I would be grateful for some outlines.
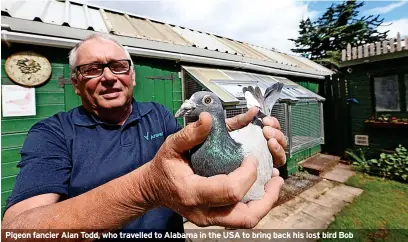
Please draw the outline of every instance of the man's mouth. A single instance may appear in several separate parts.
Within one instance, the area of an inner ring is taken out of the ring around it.
[[[107,99],[113,99],[119,96],[119,95],[122,90],[121,89],[113,88],[115,89],[110,89],[103,91],[99,94],[102,94],[100,95]]]

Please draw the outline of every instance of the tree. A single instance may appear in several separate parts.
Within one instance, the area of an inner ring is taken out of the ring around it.
[[[309,18],[300,21],[299,28],[299,32],[300,36],[296,39],[288,39],[295,42],[296,48],[290,50],[301,54],[332,69],[338,66],[341,56],[341,50],[346,48],[349,42],[352,46],[380,41],[385,39],[389,31],[382,32],[378,32],[377,27],[383,23],[384,19],[380,19],[379,15],[375,16],[371,15],[358,18],[359,13],[358,9],[364,6],[364,2],[360,2],[354,1],[345,1],[341,3],[334,3],[327,9],[325,13],[313,23]]]

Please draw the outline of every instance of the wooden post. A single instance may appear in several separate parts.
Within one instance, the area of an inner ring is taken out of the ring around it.
[[[370,50],[370,56],[374,56],[375,55],[374,44],[375,43],[371,43],[369,48]]]
[[[388,41],[386,40],[384,40],[383,43],[382,54],[384,54],[388,53],[388,46],[387,45]]]
[[[357,48],[356,47],[352,47],[352,57],[353,61],[355,59],[357,59]]]
[[[358,59],[362,58],[362,46],[361,45],[357,47],[358,49]]]
[[[390,53],[396,52],[395,51],[395,38],[391,38],[390,43]]]
[[[381,42],[376,42],[376,55],[380,55],[381,53]]]
[[[343,49],[342,52],[342,61],[345,61],[346,59],[346,49]]]
[[[368,48],[368,44],[365,44],[364,47],[364,57],[368,57],[369,55]]]
[[[397,51],[401,51],[402,47],[401,49],[401,37],[399,31],[397,34]]]
[[[347,60],[351,60],[351,47],[350,42],[347,46]]]

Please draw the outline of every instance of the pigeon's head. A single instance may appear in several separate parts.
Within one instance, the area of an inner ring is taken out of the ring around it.
[[[207,112],[213,115],[223,110],[221,101],[214,93],[206,91],[200,91],[195,93],[188,99],[183,103],[175,115],[176,118],[180,117],[189,116],[199,116],[201,112]]]

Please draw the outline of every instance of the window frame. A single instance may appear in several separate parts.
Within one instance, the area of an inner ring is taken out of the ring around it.
[[[395,71],[384,72],[380,74],[371,75],[370,81],[371,83],[372,108],[372,112],[379,115],[384,114],[406,115],[408,114],[408,98],[406,95],[408,87],[408,86],[405,85],[405,78],[406,74],[408,78],[408,71],[406,70],[397,71],[393,70]],[[391,76],[395,76],[393,75],[397,76],[398,89],[399,95],[399,102],[400,110],[398,111],[377,111],[376,109],[377,105],[375,91],[375,78]]]

